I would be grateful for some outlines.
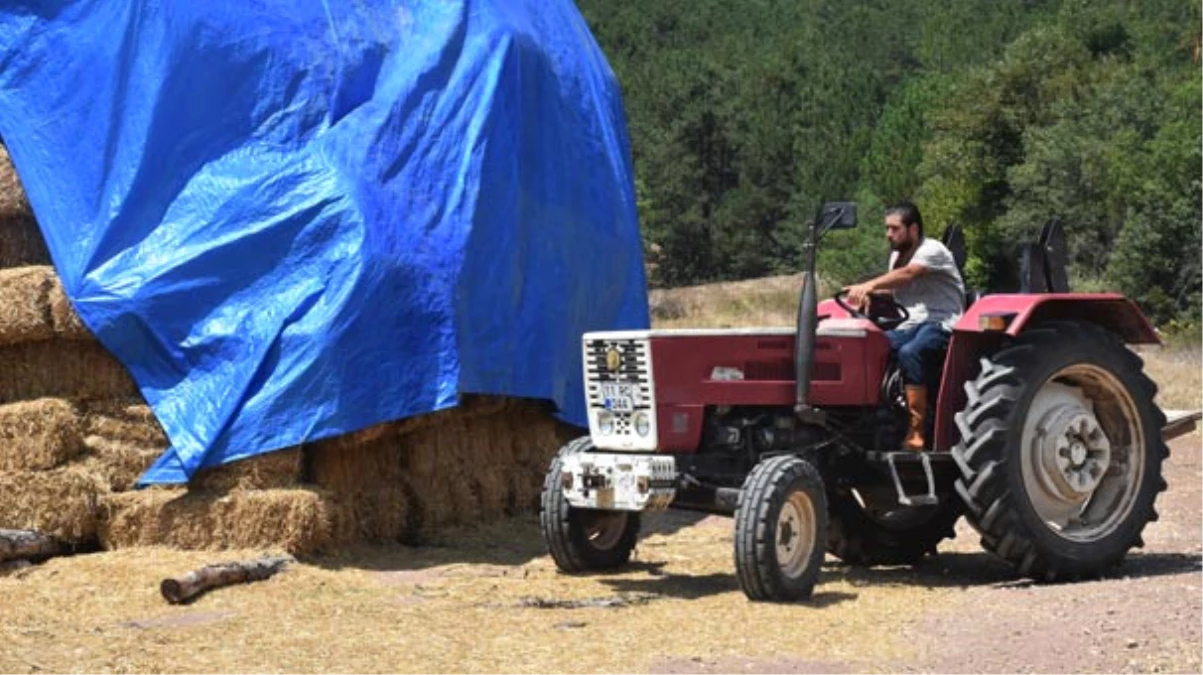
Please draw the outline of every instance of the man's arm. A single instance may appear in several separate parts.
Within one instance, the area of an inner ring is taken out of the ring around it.
[[[861,308],[865,306],[870,295],[876,292],[891,290],[904,286],[911,281],[924,275],[928,272],[928,268],[916,262],[912,262],[907,265],[893,270],[862,283],[848,286],[844,289],[848,295],[848,302],[851,306]]]

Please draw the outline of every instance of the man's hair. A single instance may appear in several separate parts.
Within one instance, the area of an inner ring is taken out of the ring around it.
[[[920,236],[924,236],[924,229],[922,217],[918,207],[914,203],[907,201],[901,201],[887,207],[885,216],[898,215],[905,226],[918,225]]]

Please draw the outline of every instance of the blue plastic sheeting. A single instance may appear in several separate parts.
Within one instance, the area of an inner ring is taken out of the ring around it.
[[[552,399],[569,422],[585,423],[579,338],[584,330],[647,327],[648,311],[626,130],[618,85],[571,0],[296,2],[292,0],[177,2],[24,0],[0,7],[0,127],[68,294],[88,328],[128,367],[173,445],[142,478],[142,483],[183,482],[201,468],[450,406],[465,392]]]

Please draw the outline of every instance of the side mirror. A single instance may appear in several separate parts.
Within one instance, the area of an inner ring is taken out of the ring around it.
[[[855,228],[857,224],[857,206],[855,202],[827,202],[822,208],[817,219],[819,234],[831,229],[848,229]]]

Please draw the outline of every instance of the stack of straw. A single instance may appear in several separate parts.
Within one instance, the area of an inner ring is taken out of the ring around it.
[[[466,396],[461,407],[257,456],[199,472],[187,486],[133,490],[137,480],[170,444],[126,370],[95,339],[76,314],[49,262],[41,235],[7,155],[0,144],[0,358],[5,365],[0,377],[0,528],[39,530],[77,547],[163,545],[185,548],[282,548],[294,554],[311,553],[350,542],[417,542],[444,527],[486,521],[535,509],[543,475],[558,446],[580,431],[556,422],[541,401]]]

